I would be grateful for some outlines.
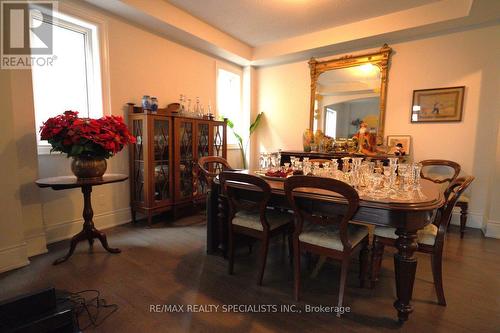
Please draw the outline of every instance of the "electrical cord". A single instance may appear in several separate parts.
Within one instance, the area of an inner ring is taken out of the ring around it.
[[[56,301],[63,303],[68,301],[72,303],[76,316],[76,321],[78,328],[82,331],[92,326],[95,328],[99,326],[119,308],[117,304],[107,304],[106,300],[100,297],[100,291],[93,289],[87,289],[89,290],[84,290],[73,293],[69,293],[64,297],[59,297]],[[85,327],[80,327],[80,321],[83,314],[87,315],[89,323]],[[93,292],[96,295],[87,300],[84,296]],[[110,309],[110,311],[103,316],[101,314],[101,309]]]

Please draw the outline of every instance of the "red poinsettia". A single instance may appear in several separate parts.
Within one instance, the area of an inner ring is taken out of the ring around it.
[[[87,156],[108,158],[121,151],[126,144],[131,143],[135,143],[136,139],[131,135],[121,116],[105,116],[99,119],[79,118],[77,111],[66,111],[62,114],[48,119],[40,129],[41,139],[46,140],[52,145],[52,151],[58,151],[68,154],[68,157],[73,156]]]

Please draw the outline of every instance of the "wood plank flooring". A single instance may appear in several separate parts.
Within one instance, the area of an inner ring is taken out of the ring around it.
[[[98,289],[107,302],[118,304],[119,309],[98,327],[86,331],[93,332],[363,332],[500,332],[500,240],[484,238],[479,230],[468,229],[464,239],[460,241],[458,229],[452,226],[446,242],[444,258],[444,284],[448,307],[437,306],[432,280],[429,256],[418,254],[419,261],[413,299],[415,310],[408,322],[401,326],[396,323],[396,313],[392,306],[395,294],[392,251],[387,249],[383,262],[380,281],[374,289],[358,289],[358,266],[356,260],[352,262],[344,304],[351,307],[352,312],[346,314],[340,319],[329,313],[305,313],[306,305],[336,305],[338,288],[339,266],[334,263],[326,264],[315,279],[309,278],[312,268],[303,263],[302,296],[301,302],[294,302],[292,296],[292,272],[285,246],[279,236],[272,244],[262,287],[255,285],[258,247],[250,255],[245,247],[236,253],[234,276],[227,275],[227,263],[222,257],[205,255],[205,241],[206,229],[204,216],[200,214],[171,223],[158,223],[153,227],[126,225],[107,230],[109,245],[122,248],[122,253],[115,255],[105,252],[97,241],[91,254],[84,242],[79,244],[75,253],[69,261],[58,266],[51,266],[52,261],[66,253],[69,242],[65,241],[49,246],[49,253],[32,258],[29,266],[0,275],[0,300],[49,286],[74,292],[86,289]],[[254,313],[222,312],[222,305],[296,305],[303,313]],[[155,304],[211,304],[220,306],[218,312],[206,313],[150,313],[150,306]]]

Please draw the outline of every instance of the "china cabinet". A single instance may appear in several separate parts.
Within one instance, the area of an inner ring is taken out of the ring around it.
[[[214,156],[227,157],[227,145],[226,136],[227,122],[181,116],[175,113],[160,109],[154,114],[141,112],[142,108],[130,106],[129,121],[129,126],[138,141],[130,147],[130,177],[132,220],[135,222],[137,212],[145,214],[150,225],[154,214],[172,210],[175,219],[179,212],[188,210],[196,204],[204,204],[206,196],[206,187],[204,183],[198,181],[194,166],[200,157],[207,156]]]

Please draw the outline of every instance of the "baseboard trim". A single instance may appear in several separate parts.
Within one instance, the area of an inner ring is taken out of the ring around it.
[[[483,219],[484,221],[484,217],[483,214],[481,214],[473,212],[468,212],[467,216],[467,220],[466,227],[474,228],[479,229],[483,229],[484,224]],[[450,223],[454,225],[460,225],[460,210],[459,208],[455,208],[452,214],[452,217]]]
[[[25,266],[29,264],[30,262],[27,255],[27,244],[24,242],[19,244],[1,249],[0,250],[0,273],[4,272]]]
[[[47,244],[49,244],[70,238],[77,233],[81,231],[83,223],[83,218],[62,222],[55,224],[47,225],[45,231]],[[131,221],[131,216],[130,207],[120,209],[94,215],[93,220],[97,229],[104,229],[128,223]]]
[[[32,257],[40,254],[47,253],[48,251],[46,246],[47,244],[46,240],[46,236],[44,232],[41,232],[41,233],[34,235],[26,237],[25,239],[27,246],[27,253],[28,257]]]
[[[485,230],[483,230],[486,237],[490,237],[500,239],[500,221],[490,220],[489,219],[486,225]]]

